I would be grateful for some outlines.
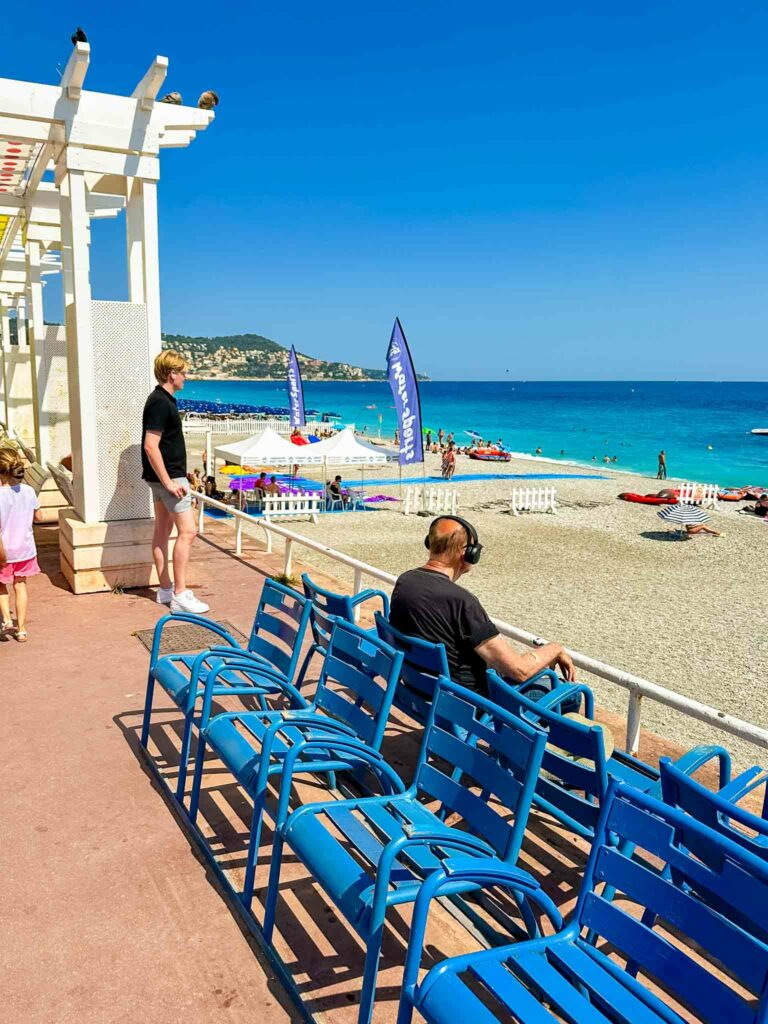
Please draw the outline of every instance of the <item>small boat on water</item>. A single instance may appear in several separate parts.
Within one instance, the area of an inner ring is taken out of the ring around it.
[[[751,434],[756,435],[764,435],[768,436],[768,428],[756,428],[751,430]]]
[[[478,447],[470,450],[467,455],[471,459],[481,461],[499,461],[510,462],[512,457],[510,453],[499,448],[482,448]]]

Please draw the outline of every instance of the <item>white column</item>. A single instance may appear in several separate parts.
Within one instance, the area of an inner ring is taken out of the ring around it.
[[[35,448],[38,462],[44,465],[51,456],[47,446],[43,444],[40,427],[41,415],[40,401],[45,389],[45,382],[40,380],[42,362],[41,351],[44,326],[41,272],[40,268],[41,256],[41,247],[39,241],[27,241],[26,250],[26,262],[28,285],[27,295],[28,341],[31,351],[30,368],[32,383],[32,393],[34,417]]]
[[[3,305],[0,309],[0,387],[1,391],[0,400],[0,418],[5,425],[9,427],[8,396],[6,362],[10,340],[8,308]]]
[[[161,349],[158,230],[157,219],[157,182],[136,178],[129,179],[126,215],[127,255],[130,302],[146,303],[151,354],[153,358]]]
[[[75,510],[85,523],[99,521],[99,496],[98,455],[96,443],[95,374],[92,331],[88,217],[86,206],[86,188],[83,171],[68,170],[61,181],[61,210],[62,250],[68,355],[70,418],[74,476]]]
[[[27,311],[25,296],[19,296],[16,304],[17,326],[17,338],[19,349],[26,349],[28,346],[28,341],[26,321]]]

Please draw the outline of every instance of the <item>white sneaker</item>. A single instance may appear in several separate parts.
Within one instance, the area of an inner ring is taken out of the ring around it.
[[[163,605],[170,605],[173,597],[173,588],[167,588],[158,587],[156,594],[156,603]]]
[[[192,591],[188,589],[180,593],[174,593],[171,598],[170,603],[171,612],[185,612],[195,614],[203,614],[209,611],[209,606],[195,597]]]

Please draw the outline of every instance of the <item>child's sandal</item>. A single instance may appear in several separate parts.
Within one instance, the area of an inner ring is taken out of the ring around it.
[[[9,621],[0,623],[0,642],[8,642],[13,634],[13,623]]]

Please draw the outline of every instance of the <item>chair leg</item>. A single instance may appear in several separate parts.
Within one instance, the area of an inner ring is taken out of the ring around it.
[[[186,782],[190,749],[191,745],[192,725],[192,714],[190,713],[185,719],[184,731],[183,735],[180,759],[179,772],[176,793],[176,799],[183,804]]]
[[[206,749],[206,741],[204,735],[200,733],[194,772],[192,790],[190,799],[189,816],[191,822],[195,825],[199,804],[199,799],[204,765]]]
[[[250,908],[253,898],[255,883],[255,873],[258,860],[264,804],[266,799],[266,789],[258,791],[253,797],[254,803],[251,821],[248,850],[243,889],[241,900],[247,908]]]
[[[276,905],[279,892],[280,875],[284,840],[276,826],[270,861],[270,869],[267,893],[265,903],[265,911],[262,931],[266,942],[271,943],[276,913]]]
[[[150,670],[148,674],[144,713],[140,742],[142,746],[146,748],[148,743],[151,713],[152,709],[154,682],[155,682],[153,672]]]
[[[312,658],[315,653],[320,650],[319,646],[314,642],[310,647],[303,661],[294,685],[300,691],[306,673]]]
[[[368,936],[360,1005],[358,1017],[358,1024],[371,1024],[376,992],[376,987],[383,931],[383,921]]]

